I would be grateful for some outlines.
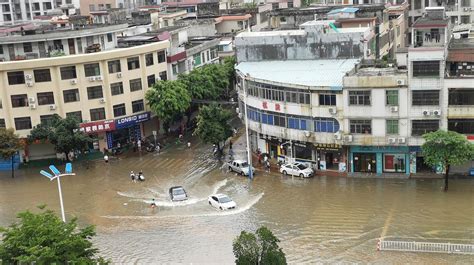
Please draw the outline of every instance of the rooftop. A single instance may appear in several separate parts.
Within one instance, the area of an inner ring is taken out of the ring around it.
[[[271,81],[283,84],[290,84],[311,87],[330,87],[331,89],[338,90],[342,89],[343,76],[354,68],[359,59],[332,59],[330,60],[297,60],[275,61],[247,62],[241,62],[235,68],[245,75],[249,74],[251,78]]]
[[[250,14],[246,14],[244,15],[240,15],[222,16],[215,19],[216,23],[219,23],[223,21],[236,21],[247,20],[251,18],[252,16]]]
[[[307,31],[301,30],[278,30],[274,31],[270,31],[254,32],[247,32],[247,31],[239,33],[236,37],[237,38],[242,38],[255,37],[260,38],[258,37],[273,36],[277,36],[288,35],[288,36],[292,35],[296,36],[300,35],[305,35]]]
[[[332,10],[326,14],[330,15],[340,13],[355,13],[360,10],[358,9],[360,8],[350,7],[346,7],[344,8],[336,9]]]

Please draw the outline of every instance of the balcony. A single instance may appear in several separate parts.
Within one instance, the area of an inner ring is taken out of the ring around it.
[[[439,32],[427,30],[417,30],[416,33],[416,40],[414,44],[414,47],[441,47],[445,46],[445,34]]]

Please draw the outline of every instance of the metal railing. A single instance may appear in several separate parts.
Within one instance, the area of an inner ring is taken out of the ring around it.
[[[418,252],[437,253],[460,254],[467,254],[474,255],[474,244],[466,244],[444,243],[421,242],[397,241],[379,240],[377,245],[377,249],[383,251],[395,251]]]

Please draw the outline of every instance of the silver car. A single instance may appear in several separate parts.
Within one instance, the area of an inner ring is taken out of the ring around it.
[[[174,186],[176,187],[171,187],[169,190],[170,199],[173,201],[181,201],[186,200],[188,199],[187,194],[183,187],[181,186]]]

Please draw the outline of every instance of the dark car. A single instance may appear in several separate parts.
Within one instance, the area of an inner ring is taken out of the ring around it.
[[[173,201],[180,201],[187,200],[188,197],[186,192],[182,186],[174,186],[176,187],[171,187],[169,190],[170,199]]]

